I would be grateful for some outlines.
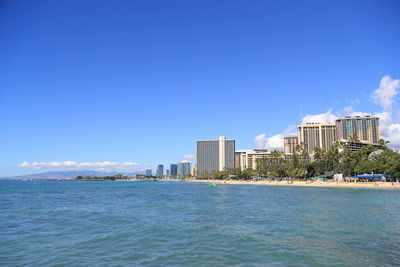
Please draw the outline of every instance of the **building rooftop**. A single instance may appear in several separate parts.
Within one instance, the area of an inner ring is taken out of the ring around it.
[[[256,149],[239,150],[234,151],[237,153],[270,153],[267,149],[258,148]]]
[[[319,123],[313,122],[309,122],[307,123],[303,123],[299,125],[298,126],[298,127],[311,126],[318,126],[316,125],[320,126],[318,125],[325,126],[335,126],[335,124],[333,123]]]
[[[217,141],[216,142],[220,141],[220,139],[214,139],[212,140],[196,140],[196,142],[213,141]],[[235,139],[223,139],[223,141],[235,141]]]
[[[378,117],[371,115],[365,115],[361,116],[347,116],[339,118],[336,120],[349,119],[356,119],[371,118],[378,118]]]

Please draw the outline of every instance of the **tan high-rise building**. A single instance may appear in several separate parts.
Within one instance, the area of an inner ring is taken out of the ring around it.
[[[229,140],[222,136],[217,140],[196,141],[196,150],[197,156],[196,158],[197,162],[196,166],[198,174],[205,172],[217,171],[221,171],[225,169],[229,169],[234,168],[235,140]]]
[[[337,140],[336,135],[336,128],[335,124],[310,123],[305,123],[307,124],[302,124],[298,126],[298,143],[304,143],[307,154],[313,154],[315,148],[318,147],[323,149],[328,150],[331,145]]]
[[[288,155],[290,155],[294,153],[295,151],[295,149],[298,144],[298,137],[296,136],[287,136],[289,137],[284,137],[284,153]]]
[[[347,117],[336,119],[336,128],[338,140],[346,142],[357,140],[358,142],[366,144],[378,144],[380,138],[379,123],[379,118],[372,116],[347,116]]]

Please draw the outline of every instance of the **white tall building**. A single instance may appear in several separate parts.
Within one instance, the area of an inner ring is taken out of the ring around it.
[[[197,168],[197,172],[200,174],[206,171],[209,172],[218,170],[221,171],[227,169],[234,168],[235,140],[229,140],[224,136],[220,136],[218,140],[212,140],[196,141],[196,152],[197,156],[196,158],[197,162],[196,166]]]

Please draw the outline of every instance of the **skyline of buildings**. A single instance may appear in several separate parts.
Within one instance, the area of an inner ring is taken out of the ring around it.
[[[194,171],[192,167],[192,163],[188,161],[185,161],[174,164],[170,164],[170,169],[164,169],[164,165],[162,164],[157,165],[157,169],[155,171],[156,176],[187,176],[192,175]],[[145,171],[145,175],[148,176],[152,176],[152,169],[146,169]]]
[[[284,137],[284,150],[285,154],[292,154],[297,144],[303,143],[308,154],[312,155],[316,147],[326,150],[336,141],[340,141],[348,144],[351,150],[356,150],[368,145],[378,145],[380,140],[379,121],[378,117],[366,115],[367,116],[347,116],[336,120],[334,124],[324,123],[305,123],[298,125],[298,132],[297,137],[295,136]]]
[[[315,148],[319,148],[328,150],[334,142],[339,141],[349,144],[350,149],[354,151],[368,145],[378,145],[380,137],[379,128],[379,118],[374,116],[346,116],[348,117],[339,118],[333,123],[302,123],[297,126],[297,136],[287,136],[283,138],[284,146],[282,153],[282,158],[290,160],[295,152],[297,145],[304,144],[304,149],[312,158]],[[221,171],[225,169],[236,168],[240,168],[241,170],[257,168],[257,159],[272,157],[271,151],[261,148],[257,149],[235,150],[236,140],[232,139],[228,139],[224,136],[220,136],[217,140],[200,140],[196,141],[196,163],[193,169],[190,162],[182,162],[175,164],[171,164],[168,176],[193,175],[195,171],[199,174],[204,172]],[[163,165],[158,165],[157,171],[157,175],[163,176]]]

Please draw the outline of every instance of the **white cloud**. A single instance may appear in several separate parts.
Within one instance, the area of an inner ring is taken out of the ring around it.
[[[333,115],[332,113],[332,109],[329,109],[326,113],[311,115],[307,115],[303,117],[302,122],[303,123],[335,123],[337,116]]]
[[[385,130],[388,126],[389,127],[392,122],[392,118],[391,113],[387,112],[384,111],[384,112],[373,114],[379,118],[379,120],[380,128],[381,132]]]
[[[380,83],[380,87],[373,92],[371,96],[375,101],[378,104],[383,108],[383,112],[375,114],[376,116],[380,118],[380,125],[381,137],[386,140],[390,142],[389,145],[395,147],[400,147],[400,124],[395,122],[400,120],[400,118],[396,118],[396,115],[393,114],[393,106],[396,100],[396,97],[398,93],[398,89],[400,88],[400,79],[394,80],[389,76],[384,76]]]
[[[400,123],[396,123],[395,124],[391,124],[386,128],[385,128],[383,133],[382,131],[382,138],[389,141],[389,144],[387,145],[394,147],[400,147]]]
[[[257,144],[259,148],[265,148],[267,144],[267,138],[266,134],[261,134],[257,135],[254,139],[255,143]]]
[[[284,145],[284,139],[283,135],[279,134],[277,135],[275,135],[269,138],[268,137],[267,147],[269,150],[273,150],[278,149],[276,150],[283,149]]]
[[[343,111],[345,115],[348,115],[354,112],[354,110],[352,106],[348,106],[344,108]]]
[[[297,126],[295,125],[291,125],[287,127],[283,133],[284,136],[288,136],[297,135]]]
[[[184,155],[183,159],[184,158],[186,160],[193,160],[194,158],[194,156],[192,155]]]
[[[30,167],[30,163],[28,161],[24,161],[24,162],[17,166],[22,167]]]
[[[139,166],[141,165],[139,163],[131,162],[127,162],[123,163],[123,166],[136,166],[134,167]]]
[[[373,115],[370,113],[366,112],[362,112],[354,111],[354,110],[352,106],[348,106],[344,108],[343,111],[344,114],[340,114],[340,115],[345,116],[362,116]]]
[[[285,136],[296,135],[297,127],[294,125],[290,125],[284,130],[283,134],[279,134],[268,137],[265,133],[261,134],[260,134],[254,138],[254,142],[257,144],[258,148],[261,148],[271,150],[283,150],[284,146],[284,138]]]
[[[279,150],[283,149],[283,144],[284,146],[283,140],[284,138],[282,134],[280,134],[269,137],[268,138],[266,134],[260,134],[254,138],[254,140],[260,149],[261,148],[271,150]]]
[[[350,105],[343,108],[343,111],[338,114],[338,116],[362,116],[371,115],[371,113],[365,112],[361,112],[355,111],[353,106],[354,104],[350,104]],[[358,104],[360,103],[358,99],[358,102],[355,104]]]
[[[356,105],[360,104],[361,101],[357,98],[355,99],[351,99],[350,102],[351,105]]]
[[[371,115],[371,113],[365,112],[353,112],[347,115],[352,116],[364,116]]]
[[[389,146],[396,147],[400,147],[400,124],[398,123],[393,123],[392,120],[393,120],[391,112],[383,111],[385,112],[377,113],[376,112],[375,116],[379,117],[380,133],[382,138],[385,140],[389,141]]]
[[[107,161],[101,162],[86,162],[64,161],[40,162],[31,162],[25,161],[17,166],[22,168],[43,169],[57,169],[78,170],[82,170],[86,169],[104,171],[138,171],[143,170],[147,168],[151,168],[153,166],[146,164],[141,164],[133,162],[127,162],[119,163]]]
[[[393,104],[395,100],[395,96],[399,93],[397,91],[400,87],[400,79],[394,80],[389,76],[385,76],[381,79],[380,86],[380,87],[373,92],[371,97],[375,100],[375,103],[380,104],[378,105],[382,106],[385,111],[391,111]]]

